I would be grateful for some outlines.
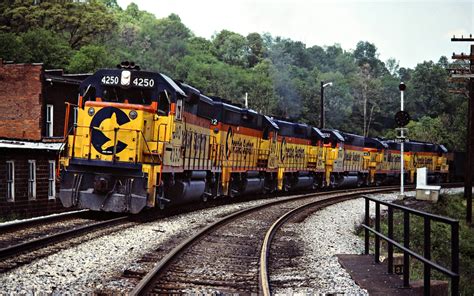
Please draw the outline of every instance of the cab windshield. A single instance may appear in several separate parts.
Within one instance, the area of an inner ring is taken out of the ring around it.
[[[150,105],[153,100],[153,89],[149,89],[135,88],[124,89],[117,87],[109,86],[111,87],[104,87],[102,93],[101,97],[102,101],[108,102],[121,103],[135,104],[146,105]]]

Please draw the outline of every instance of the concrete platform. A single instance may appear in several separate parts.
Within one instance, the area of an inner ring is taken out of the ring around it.
[[[383,263],[376,264],[373,255],[352,255],[341,254],[336,255],[340,263],[348,272],[356,283],[362,288],[367,290],[370,295],[418,295],[417,291],[409,288],[403,288],[403,282],[400,276],[393,274],[387,274],[387,265]]]

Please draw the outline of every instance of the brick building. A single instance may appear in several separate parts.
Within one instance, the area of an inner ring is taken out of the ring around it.
[[[88,75],[66,75],[60,70],[44,70],[43,64],[19,64],[5,63],[0,59],[0,126],[0,216],[28,216],[53,212],[61,211],[62,207],[56,196],[58,185],[56,174],[58,154],[64,138],[65,130],[65,123],[66,103],[73,104],[77,102],[78,85]],[[70,124],[74,121],[75,112],[71,109]]]

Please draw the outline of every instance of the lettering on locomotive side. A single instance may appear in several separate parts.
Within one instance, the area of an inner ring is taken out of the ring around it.
[[[246,159],[248,155],[252,153],[254,147],[254,143],[251,140],[238,138],[239,139],[232,139],[232,152],[236,154],[240,154],[244,156],[244,159]]]
[[[293,146],[291,147],[286,147],[285,152],[287,157],[290,158],[303,159],[305,155],[305,151],[304,148],[302,148]]]
[[[360,161],[361,157],[360,153],[352,152],[348,151],[350,152],[346,152],[344,156],[344,160],[347,161]]]
[[[180,161],[181,159],[181,148],[179,147],[172,147],[171,153],[170,155],[170,159],[171,163],[176,163]]]
[[[176,126],[173,132],[172,133],[172,139],[175,140],[181,140],[184,136],[184,132],[181,125],[176,125]]]
[[[388,154],[387,159],[388,162],[400,162],[401,158],[401,155],[399,154]]]
[[[298,160],[303,161],[305,156],[305,149],[297,146],[290,146],[286,145],[284,150],[285,156],[286,157],[290,159],[294,159]]]
[[[433,160],[432,158],[428,156],[429,157],[422,157],[414,155],[413,160],[414,167],[415,166],[431,165],[433,164]]]
[[[324,165],[325,163],[324,154],[323,149],[319,149],[317,156],[317,166],[320,167]]]

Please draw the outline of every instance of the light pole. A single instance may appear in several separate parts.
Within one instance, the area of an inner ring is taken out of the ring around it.
[[[327,86],[332,86],[333,84],[332,82],[324,83],[324,81],[321,81],[321,90],[320,88],[321,94],[321,99],[320,104],[321,102],[321,109],[320,107],[321,112],[320,117],[320,127],[322,130],[325,126],[324,125],[324,88],[329,87]]]

